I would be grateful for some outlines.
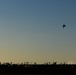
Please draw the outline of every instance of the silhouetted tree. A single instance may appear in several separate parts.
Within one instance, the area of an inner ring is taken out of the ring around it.
[[[34,66],[35,65],[38,63],[34,62]]]
[[[57,63],[58,62],[53,62],[53,65],[56,65]]]

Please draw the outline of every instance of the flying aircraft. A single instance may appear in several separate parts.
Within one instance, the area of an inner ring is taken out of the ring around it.
[[[65,25],[64,23],[62,26],[63,28],[67,26]]]

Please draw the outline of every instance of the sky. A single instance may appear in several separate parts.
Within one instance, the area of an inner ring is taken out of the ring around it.
[[[71,62],[76,63],[76,27],[76,0],[0,0],[0,61],[3,62],[11,62],[15,63],[28,62],[35,62],[40,63],[51,62],[56,61],[59,63],[68,62],[66,63],[73,61]],[[66,24],[66,26],[63,30],[62,25],[65,24]]]

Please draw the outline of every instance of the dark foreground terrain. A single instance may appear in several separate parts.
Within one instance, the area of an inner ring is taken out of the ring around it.
[[[71,75],[76,74],[76,65],[75,64],[71,65],[65,64],[12,64],[6,63],[8,64],[1,64],[0,67],[0,75],[8,74],[8,75],[12,74],[10,75],[14,74],[12,75],[16,74],[14,75],[27,75],[31,74],[36,75],[42,75],[47,74],[45,75],[49,74],[51,75],[55,74],[58,75],[56,74],[65,75],[65,74],[68,75],[73,74]]]

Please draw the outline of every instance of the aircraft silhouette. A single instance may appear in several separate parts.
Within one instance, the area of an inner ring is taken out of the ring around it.
[[[67,26],[65,25],[64,23],[62,26],[63,28]]]

